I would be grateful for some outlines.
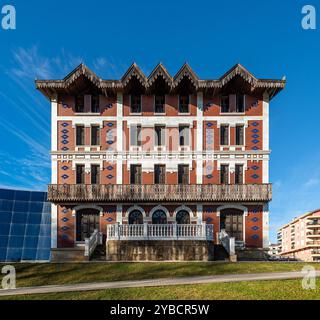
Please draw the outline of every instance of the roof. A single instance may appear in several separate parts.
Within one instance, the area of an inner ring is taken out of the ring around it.
[[[203,80],[199,78],[189,65],[185,63],[174,76],[171,76],[161,62],[156,66],[148,77],[143,72],[135,62],[130,66],[121,79],[107,80],[100,77],[85,65],[82,63],[71,72],[63,80],[35,80],[36,88],[41,91],[44,95],[50,99],[58,93],[65,92],[69,92],[72,87],[76,86],[81,77],[90,83],[102,92],[106,94],[109,92],[114,92],[125,89],[134,77],[147,92],[158,78],[162,77],[171,90],[175,90],[179,85],[183,79],[187,79],[194,88],[198,91],[204,91],[211,90],[214,92],[221,90],[229,84],[236,77],[241,78],[247,85],[249,92],[260,92],[268,91],[270,100],[285,87],[286,80],[268,79],[258,79],[244,67],[240,64],[235,65],[223,75],[219,79]]]
[[[293,220],[279,228],[278,231],[280,231],[285,228],[298,221],[301,219],[302,219],[313,214],[319,212],[320,214],[320,208],[309,212],[307,212],[298,217],[295,217]]]

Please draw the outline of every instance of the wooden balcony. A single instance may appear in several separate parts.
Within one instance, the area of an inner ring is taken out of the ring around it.
[[[228,201],[240,202],[245,201],[270,201],[272,197],[272,184],[266,184],[227,185],[202,185],[197,185],[48,185],[48,200],[55,203],[64,202],[149,202],[165,201],[170,202],[205,202]]]

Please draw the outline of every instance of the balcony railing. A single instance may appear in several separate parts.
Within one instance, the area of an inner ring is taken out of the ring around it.
[[[107,226],[107,240],[204,240],[208,241],[213,240],[213,225],[206,225],[206,223],[198,224],[149,224],[145,223],[145,224],[124,225],[120,224],[113,224]]]
[[[272,197],[272,184],[256,184],[234,185],[142,185],[82,185],[48,185],[48,200],[52,202],[67,202],[80,201],[89,202],[93,201],[114,202],[138,202],[161,201],[191,202],[198,201],[206,202],[219,201],[270,201]]]

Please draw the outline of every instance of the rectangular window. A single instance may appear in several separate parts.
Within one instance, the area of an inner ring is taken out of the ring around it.
[[[229,97],[230,96],[222,96],[221,99],[221,111],[222,113],[226,113],[230,112]]]
[[[130,165],[130,183],[133,184],[141,184],[142,180],[142,169],[141,165]]]
[[[77,125],[76,128],[76,145],[79,146],[83,146],[85,143],[85,127],[82,125]]]
[[[100,166],[98,165],[91,165],[91,184],[100,184]]]
[[[100,129],[99,125],[92,125],[91,128],[91,144],[92,146],[96,146],[100,145]]]
[[[83,113],[84,111],[84,95],[78,95],[77,97],[76,95],[75,102],[75,112],[78,113]]]
[[[229,145],[229,126],[227,125],[221,125],[220,128],[220,145],[224,146],[225,145]]]
[[[244,145],[244,126],[242,125],[237,125],[236,128],[236,145],[240,145],[240,146]]]
[[[141,146],[141,125],[131,125],[130,128],[130,145],[133,146]]]
[[[85,165],[76,165],[76,184],[85,184]]]
[[[165,113],[165,96],[163,95],[156,95],[155,98],[155,113]]]
[[[242,94],[237,94],[236,97],[236,112],[243,113],[245,111],[244,100],[244,95]]]
[[[139,95],[131,95],[131,108],[130,112],[133,113],[141,113],[141,96]]]
[[[235,168],[235,184],[243,184],[243,165],[236,165]]]
[[[178,184],[189,184],[189,165],[178,165]]]
[[[165,184],[166,180],[165,182],[166,169],[165,165],[155,165],[154,168],[154,183],[157,184]]]
[[[190,130],[188,125],[179,125],[179,145],[182,146],[189,146],[190,142],[190,138],[189,136],[190,134]]]
[[[221,165],[220,170],[220,183],[223,184],[228,184],[229,182],[229,166],[227,165]]]
[[[155,146],[164,146],[165,144],[165,126],[163,125],[156,125],[155,128]]]
[[[179,113],[189,113],[189,96],[187,95],[180,95],[179,98]]]
[[[92,95],[91,98],[91,112],[94,113],[100,113],[99,96],[100,95]]]

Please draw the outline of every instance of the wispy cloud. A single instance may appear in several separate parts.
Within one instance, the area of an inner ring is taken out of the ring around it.
[[[48,177],[50,173],[50,160],[49,155],[45,156],[37,153],[38,152],[32,152],[25,157],[26,158],[21,158],[5,152],[0,152],[0,161],[1,165],[0,174],[0,187],[5,188],[18,188],[36,190],[45,190],[48,183]],[[8,182],[4,183],[3,182],[5,176]]]
[[[75,55],[62,49],[53,56],[44,56],[37,45],[27,48],[17,47],[12,53],[11,66],[0,66],[3,71],[1,75],[5,77],[7,92],[4,88],[0,93],[0,99],[3,110],[0,125],[6,136],[7,146],[9,151],[5,151],[5,145],[0,150],[0,186],[14,187],[34,189],[45,189],[50,180],[50,157],[49,153],[50,143],[50,109],[47,102],[34,88],[34,79],[61,79],[83,61],[93,68],[102,78],[120,78],[128,66],[120,61],[117,61],[111,57],[103,57],[87,60],[83,57]],[[17,143],[17,151],[13,155],[10,146],[10,141]],[[18,152],[20,148],[27,152]]]
[[[46,57],[40,54],[37,46],[33,46],[30,48],[22,48],[20,47],[13,51],[13,58],[15,66],[7,71],[15,77],[22,78],[20,77],[31,79],[53,79],[58,77],[62,77],[68,72],[84,60],[80,57],[76,57],[62,49],[61,50],[59,55],[54,57]]]
[[[117,61],[111,57],[108,58],[104,57],[100,57],[93,59],[92,65],[94,69],[95,72],[99,73],[99,76],[103,78],[110,79],[118,79],[122,77],[125,71],[128,66],[120,61]]]
[[[317,186],[320,184],[320,179],[316,178],[311,178],[305,182],[304,185],[307,188],[309,188]]]

